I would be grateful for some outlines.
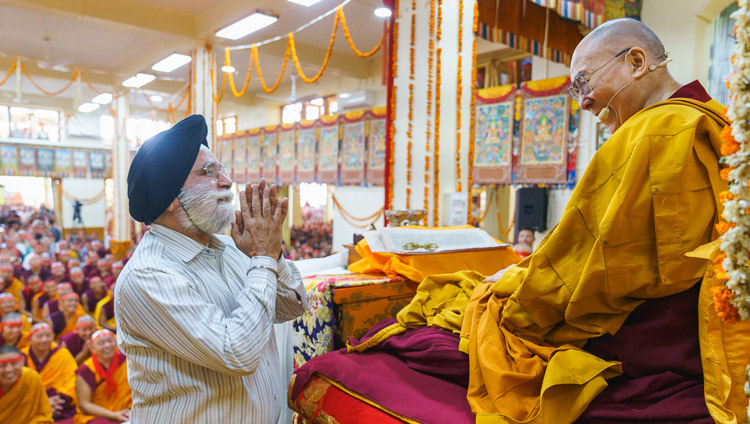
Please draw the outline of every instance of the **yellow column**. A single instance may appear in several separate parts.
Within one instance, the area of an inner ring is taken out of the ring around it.
[[[126,134],[126,120],[129,112],[127,97],[122,94],[113,102],[115,130],[115,135],[112,148],[112,177],[114,192],[113,212],[112,217],[114,221],[112,226],[113,232],[109,248],[117,260],[124,258],[128,250],[132,247],[130,218],[127,194],[127,177],[130,159]]]

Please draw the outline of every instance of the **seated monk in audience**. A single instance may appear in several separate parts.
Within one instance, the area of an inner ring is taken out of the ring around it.
[[[74,267],[69,269],[70,281],[72,288],[74,292],[81,296],[89,289],[89,283],[84,277],[83,272],[80,267]]]
[[[85,311],[93,317],[98,303],[108,295],[108,291],[102,279],[98,277],[93,277],[89,282],[90,288],[86,291],[82,297],[82,303]]]
[[[24,317],[17,313],[11,312],[13,313],[4,314],[2,318],[2,337],[0,337],[0,346],[14,346],[20,349],[28,346],[28,332],[24,331]]]
[[[0,347],[0,422],[4,424],[53,424],[52,410],[44,386],[42,379],[37,372],[24,366],[25,357],[17,347],[8,345]]]
[[[6,315],[12,313],[20,313],[19,309],[14,297],[9,293],[5,292],[0,294],[0,316],[4,317]],[[31,323],[29,319],[24,315],[20,315],[23,322],[23,331],[29,332],[31,328]]]
[[[26,366],[36,371],[41,375],[53,413],[53,417],[57,423],[72,418],[76,412],[75,387],[75,372],[77,365],[73,356],[69,351],[53,342],[54,334],[51,326],[45,322],[33,325],[29,338],[29,346],[21,350],[27,357]]]
[[[79,297],[75,292],[70,292],[61,297],[59,311],[50,314],[48,318],[48,323],[52,326],[56,341],[60,341],[63,336],[75,331],[77,324],[78,318],[86,315],[85,311],[80,307]]]
[[[86,278],[91,278],[98,275],[98,270],[97,265],[100,258],[96,252],[90,251],[87,256],[87,262],[83,269]]]
[[[535,239],[534,231],[529,228],[524,228],[519,231],[516,243],[513,247],[515,252],[522,258],[529,256],[533,251],[533,246]]]
[[[9,263],[2,263],[0,266],[0,277],[2,282],[1,291],[11,293],[16,298],[16,302],[23,308],[25,309],[25,301],[22,295],[22,292],[24,288],[24,283],[15,278],[13,274],[13,266]]]
[[[110,276],[106,278],[102,278],[107,288],[113,289],[117,278],[123,269],[124,265],[122,261],[118,261],[113,263],[111,268],[112,272]]]
[[[57,286],[57,299],[48,300],[42,308],[42,316],[45,320],[52,314],[59,311],[59,301],[66,295],[73,292],[72,284],[64,282],[66,283],[59,283]]]
[[[95,321],[90,315],[84,315],[78,318],[76,326],[76,330],[67,334],[61,338],[61,345],[69,350],[75,358],[78,365],[90,357],[91,353],[88,342],[92,334],[98,329]]]
[[[54,280],[46,280],[43,285],[44,291],[37,293],[32,300],[32,320],[35,322],[43,322],[45,318],[43,314],[43,308],[49,300],[58,300],[58,294],[57,289],[58,283]]]
[[[32,308],[32,301],[35,295],[41,292],[43,280],[37,275],[33,275],[27,278],[27,286],[22,292],[25,302],[25,307],[21,311],[22,313],[31,319],[33,319]]]
[[[52,277],[58,284],[67,281],[67,274],[66,269],[61,262],[53,262],[51,265],[50,270]]]
[[[29,270],[22,270],[21,274],[22,278],[28,282],[31,276],[38,276],[42,281],[52,278],[51,273],[42,267],[42,257],[38,255],[34,255],[29,261]]]
[[[111,264],[105,259],[100,259],[97,263],[97,268],[98,276],[106,283],[111,280],[112,274],[111,268]]]
[[[125,356],[118,350],[115,335],[104,328],[93,334],[89,342],[92,356],[77,369],[76,389],[79,411],[75,420],[75,424],[110,424],[119,423],[129,420],[132,401],[131,389],[128,383]]]

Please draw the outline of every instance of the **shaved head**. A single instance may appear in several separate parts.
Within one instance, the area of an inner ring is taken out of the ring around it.
[[[591,31],[581,42],[576,50],[582,47],[589,51],[595,50],[603,52],[607,55],[614,54],[624,49],[632,47],[640,47],[653,58],[664,56],[665,52],[665,47],[657,35],[648,27],[640,21],[630,18],[622,18],[608,21]]]

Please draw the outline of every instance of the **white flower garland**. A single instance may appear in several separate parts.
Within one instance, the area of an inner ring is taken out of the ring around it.
[[[726,115],[731,121],[731,133],[734,139],[739,145],[739,150],[724,158],[725,163],[733,169],[729,174],[729,194],[724,203],[724,219],[735,226],[721,235],[721,249],[726,256],[721,265],[726,273],[727,280],[724,285],[735,295],[728,301],[736,309],[743,320],[750,320],[750,270],[747,265],[750,258],[750,208],[750,135],[750,57],[750,10],[748,6],[749,0],[738,0],[739,9],[731,15],[736,24],[735,35],[736,40],[733,62],[736,69],[729,77],[730,89],[733,95]]]

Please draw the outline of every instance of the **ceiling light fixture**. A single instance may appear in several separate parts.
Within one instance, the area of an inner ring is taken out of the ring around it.
[[[150,95],[150,100],[154,102],[161,102],[163,100],[162,96],[158,95],[152,95],[151,97]]]
[[[226,66],[226,65],[221,67],[222,72],[233,74],[236,70],[233,66]]]
[[[88,113],[92,112],[100,107],[100,105],[99,104],[87,102],[80,105],[78,109],[79,111],[84,113]]]
[[[374,13],[376,17],[383,18],[387,18],[391,16],[392,12],[389,8],[385,7],[379,7],[374,10]]]
[[[162,72],[168,73],[173,71],[191,62],[192,59],[191,56],[175,53],[174,53],[158,62],[151,67],[152,70]]]
[[[346,99],[344,98],[349,98],[350,96],[350,94],[348,93],[342,93],[337,97],[341,98]]]
[[[122,86],[133,88],[139,88],[147,84],[156,79],[154,75],[142,73],[139,73],[129,78],[122,82]]]
[[[108,104],[112,101],[113,97],[110,93],[104,93],[99,94],[92,99],[92,102],[97,104],[104,105]]]
[[[256,11],[252,14],[216,32],[215,35],[218,37],[234,40],[242,38],[252,33],[268,26],[276,22],[279,18]]]
[[[303,6],[308,7],[320,2],[322,0],[286,0],[289,2],[295,3]]]

